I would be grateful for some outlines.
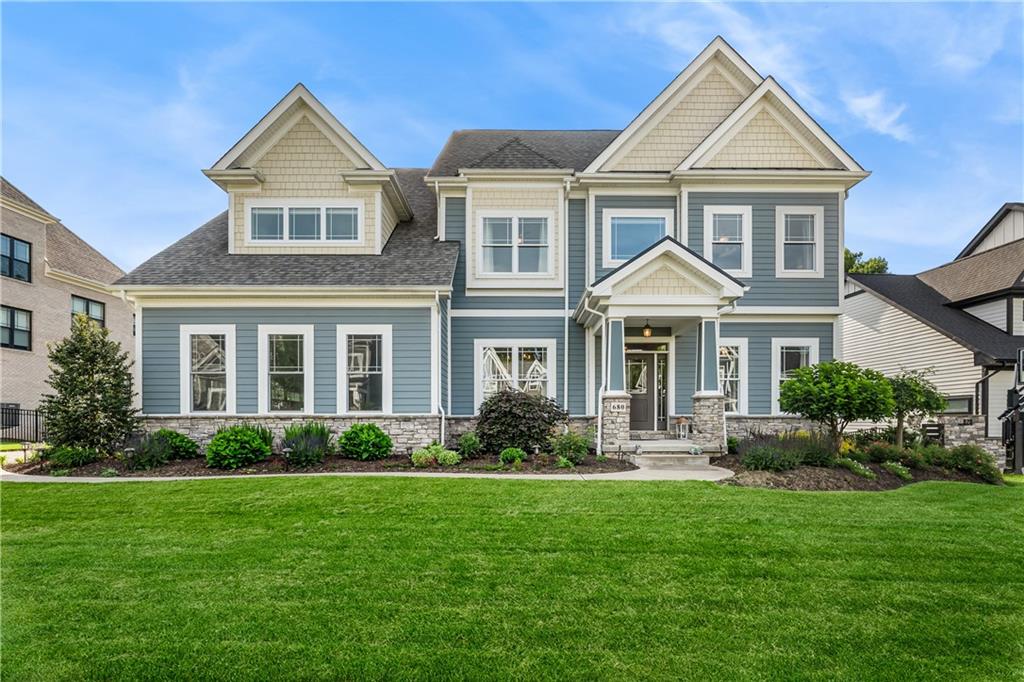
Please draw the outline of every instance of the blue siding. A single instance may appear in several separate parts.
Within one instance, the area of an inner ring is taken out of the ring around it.
[[[258,401],[257,327],[261,324],[314,324],[314,412],[321,414],[336,414],[336,325],[341,324],[391,324],[393,337],[393,412],[422,414],[430,412],[430,309],[424,308],[345,309],[341,308],[148,308],[143,310],[143,359],[143,411],[147,414],[174,414],[179,412],[179,327],[183,324],[234,324],[236,328],[236,406],[239,413],[256,413]]]
[[[587,201],[583,199],[570,199],[568,208],[569,272],[569,291],[570,307],[574,307],[581,298],[586,287],[586,258],[587,240],[586,207]]]
[[[513,309],[517,308],[538,309],[564,309],[564,296],[466,296],[466,260],[467,256],[466,239],[466,219],[465,198],[445,198],[445,241],[459,241],[461,245],[453,283],[452,305],[453,309]]]
[[[479,339],[556,339],[557,399],[563,404],[563,378],[564,368],[563,318],[497,318],[455,317],[452,321],[452,414],[462,416],[471,415],[475,412],[474,397],[475,393],[474,374],[474,340]]]
[[[673,195],[629,196],[596,196],[595,201],[595,238],[594,242],[595,266],[595,280],[600,279],[613,270],[603,267],[603,211],[607,208],[662,209],[670,209],[674,211],[677,207],[677,196]],[[674,234],[674,226],[670,231]]]
[[[569,392],[568,407],[571,415],[586,415],[586,348],[585,341],[586,331],[573,320],[569,320]]]
[[[756,415],[771,414],[771,373],[772,369],[771,346],[772,338],[803,337],[815,337],[819,339],[819,361],[824,362],[833,359],[833,325],[829,323],[794,323],[772,322],[759,323],[745,322],[723,322],[719,325],[722,337],[730,338],[735,337],[748,339],[748,386],[749,413]]]
[[[835,193],[795,193],[773,192],[717,193],[690,192],[688,202],[688,246],[697,253],[703,253],[704,237],[704,205],[735,205],[752,206],[752,278],[743,280],[752,287],[738,302],[741,306],[838,306],[840,273],[838,213],[839,209],[839,196]],[[777,205],[824,206],[824,231],[825,275],[823,279],[801,278],[775,278],[775,210]]]
[[[699,344],[699,325],[694,324],[677,336],[675,346],[676,353],[675,364],[675,414],[684,415],[692,414],[693,396],[697,389],[697,356]]]

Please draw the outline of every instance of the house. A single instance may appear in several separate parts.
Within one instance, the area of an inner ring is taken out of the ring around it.
[[[714,39],[624,130],[462,130],[453,132],[430,169],[389,169],[300,83],[204,173],[227,194],[225,211],[118,281],[138,312],[137,352],[143,411],[149,425],[175,427],[203,439],[221,424],[244,418],[280,428],[291,419],[317,417],[338,425],[370,419],[389,431],[401,449],[467,430],[484,398],[509,387],[557,399],[577,423],[595,425],[603,450],[634,447],[634,439],[671,436],[685,420],[691,441],[714,451],[724,447],[726,434],[792,423],[778,408],[778,385],[794,368],[833,358],[840,349],[844,202],[849,189],[868,175],[771,76],[763,77],[721,38]]]
[[[1018,348],[1024,348],[1024,203],[1008,203],[1002,206],[953,261],[915,275],[850,274],[843,319],[844,359],[892,375],[904,369],[930,371],[930,378],[948,398],[948,414],[941,416],[950,441],[979,443],[998,456],[1002,454],[1002,426],[997,417],[1007,408],[1007,392],[1014,387],[1013,369]]]
[[[82,313],[110,329],[112,338],[118,341],[127,352],[134,354],[132,306],[111,291],[110,284],[125,275],[123,271],[82,240],[58,220],[6,179],[0,178],[0,228],[2,243],[0,291],[0,400],[7,408],[36,409],[50,389],[45,382],[49,375],[47,344],[63,339],[69,333],[73,314]]]

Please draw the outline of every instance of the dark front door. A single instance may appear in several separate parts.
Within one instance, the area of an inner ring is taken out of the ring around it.
[[[630,429],[635,430],[655,430],[655,404],[657,393],[655,367],[655,353],[627,353],[626,358],[626,372],[629,392],[631,397],[630,406]]]

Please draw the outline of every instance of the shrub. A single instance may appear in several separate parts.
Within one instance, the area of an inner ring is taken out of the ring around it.
[[[926,463],[925,459],[919,448],[908,448],[903,451],[899,460],[900,463],[906,467],[913,469],[922,469]]]
[[[173,460],[194,458],[198,456],[198,446],[196,442],[184,435],[170,429],[163,428],[155,432],[144,435],[133,452],[126,451],[124,461],[127,467],[132,470],[150,469],[164,465]]]
[[[272,451],[264,432],[268,429],[248,424],[239,424],[218,430],[206,448],[206,461],[208,467],[218,468],[235,469],[267,459]]]
[[[564,456],[560,456],[555,464],[559,468],[574,468],[575,464],[571,460]]]
[[[587,434],[579,434],[570,430],[566,432],[549,437],[552,454],[560,459],[565,458],[574,465],[582,464],[589,451],[590,433],[589,428]]]
[[[567,415],[552,399],[516,391],[503,391],[490,397],[481,404],[477,432],[483,450],[489,453],[500,452],[511,447],[530,450],[536,446],[545,446],[554,427],[567,421]]]
[[[746,439],[738,443],[737,450],[742,459],[752,448],[765,447],[789,453],[786,459],[794,459],[800,464],[823,467],[832,465],[834,457],[831,440],[822,432],[791,431],[778,434],[771,434],[753,433]]]
[[[503,464],[521,464],[526,457],[526,453],[522,449],[515,447],[510,447],[502,450],[499,456],[499,461]]]
[[[891,426],[857,431],[850,436],[856,446],[862,449],[873,443],[878,442],[886,443],[895,445],[897,441],[897,432],[895,427]],[[921,438],[919,433],[910,429],[904,429],[904,446],[914,445],[920,442]]]
[[[740,439],[734,436],[728,436],[727,439],[727,454],[738,454],[739,449]]]
[[[344,432],[339,440],[339,448],[342,455],[348,458],[366,461],[384,459],[391,454],[393,447],[392,439],[374,423],[356,423]]]
[[[903,449],[889,443],[875,442],[868,445],[863,451],[870,462],[880,464],[887,461],[902,461],[903,453]]]
[[[157,431],[152,435],[166,442],[169,449],[169,456],[170,460],[191,459],[199,457],[199,447],[197,443],[187,436],[171,429],[163,428]]]
[[[459,453],[447,449],[435,441],[423,448],[414,451],[410,456],[414,466],[430,466],[434,465],[445,466],[453,466],[458,464],[461,460]]]
[[[782,471],[793,469],[800,465],[800,458],[796,453],[768,445],[758,445],[748,449],[742,457],[741,462],[744,467],[751,470]]]
[[[69,445],[60,445],[44,450],[43,458],[50,464],[51,468],[69,469],[93,463],[102,458],[102,453],[94,448]]]
[[[894,444],[902,448],[906,443],[905,424],[908,418],[930,416],[945,410],[947,402],[945,398],[926,376],[934,370],[923,371],[905,370],[899,374],[888,379],[892,388],[894,407],[893,414],[896,420]]]
[[[333,453],[334,448],[333,435],[329,427],[321,422],[306,422],[290,425],[285,428],[282,440],[282,453],[288,467],[307,467],[322,463],[325,457]]]
[[[905,481],[912,481],[913,477],[909,469],[901,463],[893,461],[887,461],[880,464],[883,469]]]
[[[479,455],[481,450],[481,443],[476,433],[471,431],[462,435],[459,439],[458,444],[459,452],[464,459],[471,459]]]
[[[100,473],[100,477],[118,477],[119,473],[117,469],[108,467],[103,469]]]
[[[844,468],[861,477],[871,480],[876,480],[878,475],[863,464],[851,458],[846,457],[835,460],[838,467]]]
[[[988,483],[1002,483],[1002,475],[993,458],[979,446],[967,444],[949,449],[949,460],[954,469],[975,475]]]

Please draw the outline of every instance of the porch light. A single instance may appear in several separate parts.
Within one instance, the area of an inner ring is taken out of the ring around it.
[[[642,329],[642,336],[646,338],[650,338],[653,334],[653,328],[649,324],[649,318]]]

